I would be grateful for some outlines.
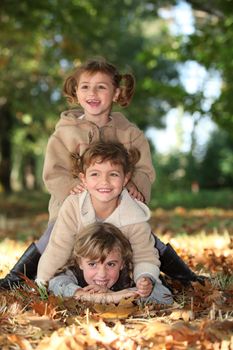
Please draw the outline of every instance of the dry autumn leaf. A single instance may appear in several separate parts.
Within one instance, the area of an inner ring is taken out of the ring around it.
[[[188,310],[182,309],[180,310],[176,310],[171,313],[169,317],[171,320],[175,321],[181,319],[187,322],[188,321],[194,320],[194,314],[192,310]]]
[[[136,306],[132,299],[123,299],[120,304],[99,305],[88,302],[79,302],[71,298],[60,299],[51,295],[43,301],[33,284],[26,282],[27,287],[19,290],[0,291],[0,350],[7,350],[19,349],[24,350],[114,350],[134,350],[138,349],[159,350],[184,350],[188,349],[197,350],[228,350],[233,349],[232,325],[233,319],[232,307],[233,303],[233,249],[231,235],[222,229],[221,234],[212,231],[209,235],[206,231],[195,237],[192,232],[202,229],[216,215],[225,217],[230,222],[233,217],[233,211],[217,213],[211,210],[193,211],[178,209],[174,215],[174,211],[161,211],[158,217],[153,215],[152,219],[155,223],[154,228],[159,223],[159,229],[168,234],[164,239],[172,243],[180,255],[194,271],[211,277],[204,285],[194,282],[185,288],[178,282],[168,279],[174,295],[175,301],[172,306],[167,306],[155,304]],[[11,256],[10,248],[16,253],[27,248],[12,241],[7,248],[7,255]],[[177,238],[172,220],[188,234]],[[35,221],[31,222],[36,232]],[[1,265],[2,277],[5,272]],[[17,224],[12,233],[17,231]],[[198,245],[194,253],[196,241]]]
[[[93,307],[94,311],[98,313],[98,317],[102,318],[103,319],[123,319],[127,318],[137,310],[139,308],[133,303],[134,299],[135,298],[131,298],[127,299],[122,299],[119,304],[115,305],[116,304],[106,304],[108,305],[100,304],[95,304]]]

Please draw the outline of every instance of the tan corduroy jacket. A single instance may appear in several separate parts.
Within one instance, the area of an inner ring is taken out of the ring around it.
[[[130,122],[120,113],[112,113],[112,119],[104,126],[100,128],[97,125],[82,118],[82,112],[78,110],[69,110],[62,113],[59,121],[57,124],[54,132],[49,139],[46,151],[43,173],[43,178],[45,185],[51,196],[49,206],[50,221],[55,221],[60,207],[65,198],[69,195],[71,189],[78,184],[79,180],[72,177],[71,170],[71,162],[70,153],[78,151],[81,155],[87,147],[92,143],[99,140],[108,140],[122,142],[127,149],[133,146],[139,149],[141,156],[139,161],[136,165],[135,172],[132,179],[138,189],[144,196],[147,204],[150,199],[151,185],[155,179],[155,172],[152,164],[150,150],[148,142],[143,133],[137,126]]]
[[[62,268],[67,262],[71,255],[77,235],[79,235],[82,229],[88,225],[96,222],[95,210],[92,205],[90,194],[86,191],[77,195],[69,195],[62,205],[48,244],[38,264],[37,279],[37,283],[46,283],[52,278],[59,268]],[[127,190],[123,190],[120,199],[120,203],[110,216],[104,221],[116,225],[128,239],[132,247],[133,253],[134,277],[135,282],[140,276],[149,276],[154,280],[158,280],[160,263],[157,249],[154,246],[154,237],[151,233],[151,227],[147,221],[150,217],[150,210],[145,204],[131,198]]]

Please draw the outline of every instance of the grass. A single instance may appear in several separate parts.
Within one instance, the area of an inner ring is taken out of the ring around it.
[[[0,193],[0,213],[8,218],[21,216],[26,215],[34,214],[47,211],[49,198],[49,194],[42,191],[25,191],[21,192],[15,192],[8,194]]]
[[[226,275],[222,273],[219,273],[213,278],[212,283],[215,287],[220,289],[223,290],[227,290],[231,288],[232,290],[233,286],[233,275]]]
[[[233,209],[233,190],[231,189],[218,190],[214,191],[206,190],[201,190],[197,193],[193,193],[188,191],[176,190],[167,192],[154,189],[152,194],[150,206],[152,209],[159,208],[167,209],[171,209],[175,207],[183,207],[187,209],[202,208],[213,207],[211,208]]]
[[[233,209],[233,190],[231,189],[218,190],[214,191],[205,190],[201,190],[197,193],[193,193],[190,191],[177,190],[163,191],[158,190],[155,188],[152,193],[150,207],[152,210],[157,208],[168,209],[173,209],[177,207],[183,207],[187,209],[219,208],[226,209]],[[41,212],[46,212],[47,210],[49,198],[49,194],[42,191],[23,191],[21,192],[16,192],[9,194],[0,193],[0,210],[1,214],[9,218]]]

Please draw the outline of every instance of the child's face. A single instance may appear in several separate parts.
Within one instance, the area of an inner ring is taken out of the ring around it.
[[[99,72],[92,74],[85,72],[81,74],[76,91],[77,99],[81,106],[84,110],[85,116],[87,120],[94,121],[97,116],[102,117],[109,117],[110,112],[113,101],[118,97],[120,91],[114,87],[110,76],[106,74]]]
[[[121,254],[118,249],[113,249],[108,255],[104,262],[102,263],[98,260],[92,260],[88,258],[81,258],[79,266],[83,270],[84,278],[88,285],[98,285],[103,287],[110,288],[116,283],[119,277],[120,271],[123,267],[123,262]]]
[[[80,173],[80,178],[84,183],[86,188],[90,193],[94,209],[96,209],[104,204],[107,204],[108,208],[113,208],[114,210],[118,203],[118,198],[129,179],[129,174],[125,175],[123,171],[123,167],[119,164],[114,164],[109,161],[106,161],[99,163],[98,160],[87,168],[85,174]]]

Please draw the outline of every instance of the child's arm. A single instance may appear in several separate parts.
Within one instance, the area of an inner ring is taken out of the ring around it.
[[[73,178],[71,171],[71,165],[72,167],[71,158],[71,151],[65,147],[65,144],[61,141],[59,137],[52,135],[49,140],[47,145],[44,164],[43,171],[43,177],[44,183],[46,187],[50,194],[55,196],[61,202],[69,195],[71,190],[81,181],[77,178]]]
[[[78,290],[74,297],[78,300],[87,301],[95,303],[101,303],[105,304],[112,303],[116,303],[121,302],[119,301],[124,298],[128,298],[132,297],[137,299],[138,295],[137,291],[128,289],[126,289],[116,292],[111,291],[103,293],[91,293],[86,291],[80,290]]]
[[[57,296],[68,297],[73,297],[78,300],[88,301],[92,301],[98,303],[110,303],[114,302],[115,303],[119,302],[122,298],[137,297],[139,293],[135,290],[125,289],[118,292],[114,292],[106,288],[96,285],[89,285],[83,288],[80,287],[77,278],[71,270],[68,270],[60,274],[59,274],[50,280],[48,288],[53,294]]]
[[[146,277],[141,277],[137,280],[136,284],[137,290],[141,298],[142,297],[148,297],[151,293],[153,289],[153,284],[150,278]]]
[[[95,284],[91,285],[89,285],[81,289],[84,290],[82,291],[93,293],[106,293],[112,291],[106,287],[97,285]]]
[[[136,187],[138,191],[142,194],[144,198],[146,203],[149,203],[151,194],[151,186],[155,179],[155,171],[152,162],[150,147],[148,142],[143,132],[137,128],[135,128],[131,136],[131,145],[137,148],[140,152],[141,156],[135,167],[135,170],[131,180],[132,180]]]
[[[158,251],[155,247],[155,241],[153,236],[151,233],[151,229],[150,225],[146,222],[134,224],[122,228],[122,230],[126,235],[129,240],[132,247],[133,253],[133,265],[134,267],[133,272],[135,284],[139,278],[146,276],[150,278],[154,283],[159,277],[160,269],[159,271],[160,263]]]
[[[84,183],[82,182],[81,182],[73,188],[71,189],[70,194],[78,194],[83,192],[86,188]]]
[[[140,201],[143,202],[145,201],[145,199],[142,193],[138,191],[137,187],[136,186],[133,182],[133,181],[130,180],[127,184],[126,187],[131,197]]]
[[[81,289],[81,288],[77,279],[73,272],[69,269],[57,275],[50,280],[48,286],[48,290],[52,292],[53,292],[53,294],[57,296],[70,297],[74,296],[75,292],[79,289]]]
[[[58,269],[62,268],[66,263],[70,257],[74,246],[75,238],[79,231],[80,224],[77,220],[77,212],[78,208],[76,206],[77,201],[73,196],[69,196],[64,202],[59,212],[59,215],[57,219],[52,232],[50,238],[49,242],[46,248],[39,261],[37,273],[37,283],[46,283],[54,276]]]

